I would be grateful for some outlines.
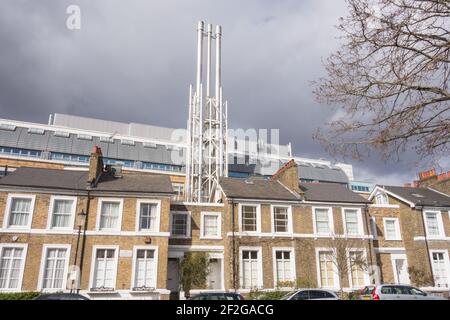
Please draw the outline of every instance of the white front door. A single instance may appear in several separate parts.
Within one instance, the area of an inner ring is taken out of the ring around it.
[[[398,284],[410,284],[409,274],[407,261],[406,254],[392,254],[391,256],[393,269],[394,277],[395,282]]]
[[[210,263],[209,268],[210,271],[207,277],[208,290],[209,289],[222,289],[221,276],[221,260],[219,259],[210,259]]]
[[[442,252],[432,252],[432,259],[433,273],[435,285],[437,287],[444,288],[448,288],[449,286],[447,259],[448,259],[445,252],[441,251]]]
[[[180,282],[179,275],[179,259],[175,258],[169,258],[168,262],[167,279],[167,289],[173,292],[178,292],[179,290],[179,280]]]

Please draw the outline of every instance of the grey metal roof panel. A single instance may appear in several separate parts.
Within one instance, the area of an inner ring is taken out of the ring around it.
[[[298,167],[299,179],[319,180],[317,181],[331,182],[348,183],[349,180],[346,174],[340,169],[335,169],[327,167],[320,168],[318,167],[308,166],[308,167],[302,165]]]
[[[332,202],[355,203],[362,203],[360,204],[370,203],[370,201],[366,199],[342,185],[335,183],[300,183],[299,185],[301,190],[304,192],[305,200],[309,201]]]
[[[424,206],[437,207],[450,207],[450,196],[445,195],[427,188],[404,187],[398,186],[382,186],[383,188],[416,205]]]
[[[55,152],[70,153],[72,152],[72,141],[74,137],[73,133],[68,137],[63,137],[55,136],[52,132],[49,137],[47,146],[48,150]]]
[[[20,127],[16,128],[20,133],[19,138],[17,141],[16,147],[20,148],[38,150],[45,150],[47,147],[48,142],[50,134],[52,134],[51,132],[47,131],[46,130],[44,134],[40,134],[28,133],[28,128],[18,128]]]
[[[13,131],[5,130],[0,130],[0,145],[6,147],[17,147],[17,143],[20,137],[21,131],[22,133],[22,128],[16,127],[17,128]]]

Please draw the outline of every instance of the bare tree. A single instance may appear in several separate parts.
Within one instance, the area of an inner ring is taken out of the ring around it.
[[[428,156],[436,157],[448,153],[450,136],[450,93],[448,89],[449,73],[450,31],[450,0],[347,0],[349,15],[345,18],[341,18],[338,28],[341,32],[342,46],[325,61],[327,76],[315,82],[314,92],[319,102],[331,104],[340,108],[325,130],[318,130],[315,135],[332,155],[351,156],[356,159],[367,157],[372,150],[378,150],[385,159],[397,157],[406,150],[413,148],[422,159]]]
[[[326,246],[331,250],[323,252],[327,258],[334,265],[339,281],[341,298],[343,295],[343,288],[346,275],[351,275],[354,269],[358,269],[362,272],[366,272],[369,265],[367,258],[361,245],[361,242],[355,239],[345,238],[340,238],[335,235],[326,241]]]

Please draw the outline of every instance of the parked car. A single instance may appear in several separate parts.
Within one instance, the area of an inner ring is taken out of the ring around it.
[[[192,296],[187,300],[244,300],[244,298],[241,294],[237,293],[227,292],[204,292]]]
[[[79,294],[69,293],[54,293],[50,294],[42,294],[32,300],[89,300],[88,298]]]
[[[370,285],[365,287],[360,291],[360,300],[372,300],[372,293],[376,286],[374,285]]]
[[[369,286],[363,289],[364,294],[362,295],[363,299],[376,300],[446,300],[448,299],[438,296],[430,295],[423,291],[415,287],[407,285],[387,284],[383,284],[372,287],[374,286]],[[367,297],[370,295],[370,298]]]
[[[301,289],[293,292],[282,298],[282,300],[339,300],[337,293],[331,290],[321,289]]]

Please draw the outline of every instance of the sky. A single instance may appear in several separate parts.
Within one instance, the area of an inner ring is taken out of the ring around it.
[[[185,127],[188,115],[188,86],[195,81],[196,55],[196,28],[198,20],[223,26],[222,58],[223,90],[229,105],[229,127],[234,128],[280,128],[280,144],[291,143],[295,156],[353,163],[356,179],[385,184],[402,184],[415,178],[418,171],[428,169],[430,165],[439,165],[438,171],[450,169],[450,159],[439,159],[438,163],[420,162],[413,152],[407,151],[399,161],[383,161],[375,154],[361,162],[343,158],[333,159],[312,136],[313,132],[324,125],[338,110],[315,102],[311,82],[325,75],[322,61],[340,45],[336,28],[339,17],[346,15],[347,9],[343,0],[149,0],[27,0],[1,0],[0,5],[0,118],[47,123],[49,114],[54,112],[118,121],[143,123],[177,128]],[[66,27],[67,7],[71,5],[78,5],[81,10],[81,29],[72,31]]]

